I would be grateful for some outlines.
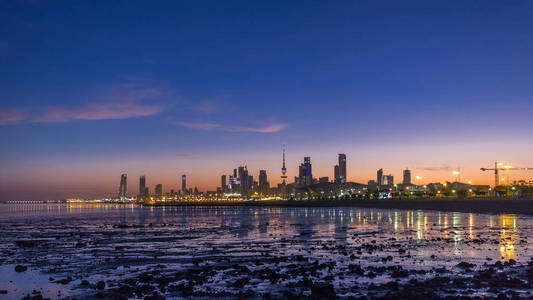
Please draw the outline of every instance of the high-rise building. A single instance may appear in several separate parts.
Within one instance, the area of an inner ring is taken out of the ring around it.
[[[387,186],[393,186],[394,184],[394,179],[393,175],[389,174],[390,175],[384,175],[382,181],[382,185]]]
[[[248,175],[247,180],[247,192],[248,194],[252,193],[254,186],[254,179],[252,175]]]
[[[384,185],[383,184],[383,170],[382,168],[377,171],[377,176],[376,181],[378,186]]]
[[[186,174],[183,174],[182,177],[182,194],[185,195],[188,193],[186,179]]]
[[[403,172],[403,184],[406,185],[411,185],[411,172],[410,170],[406,168]]]
[[[158,196],[162,196],[163,194],[163,185],[161,184],[157,184],[155,187],[155,195]]]
[[[226,191],[227,185],[227,179],[226,175],[222,175],[221,178],[221,191],[224,192]]]
[[[301,185],[307,186],[312,184],[313,182],[312,168],[311,159],[310,157],[304,157],[304,161],[299,167],[299,173],[298,184]]]
[[[119,193],[118,197],[121,198],[121,199],[126,197],[127,187],[127,174],[122,174],[119,188]]]
[[[234,188],[235,190],[236,183],[237,185],[236,179],[235,177],[230,175],[229,178],[229,184],[228,188],[233,190]]]
[[[339,177],[338,179],[339,183],[345,183],[347,180],[347,174],[346,159],[346,155],[344,154],[338,154],[338,159],[339,173]]]
[[[240,191],[242,195],[248,195],[248,189],[249,187],[248,178],[249,180],[248,175],[247,167],[245,166],[239,166],[237,170],[238,174],[238,180],[240,183],[240,187],[241,191]]]
[[[146,193],[146,177],[145,175],[141,175],[139,179],[139,196],[144,197],[142,196],[147,196]]]
[[[259,188],[260,192],[265,194],[268,192],[269,188],[269,184],[268,182],[266,170],[260,170],[259,173]]]

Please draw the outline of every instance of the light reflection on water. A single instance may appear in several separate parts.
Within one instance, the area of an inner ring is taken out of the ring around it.
[[[508,215],[485,215],[472,213],[369,209],[351,208],[314,208],[252,207],[141,207],[133,205],[99,204],[10,204],[0,206],[0,227],[12,223],[33,224],[60,223],[90,225],[117,224],[143,225],[173,223],[190,229],[201,228],[217,228],[223,226],[239,228],[237,238],[227,233],[205,237],[212,241],[217,239],[220,244],[237,239],[249,239],[266,240],[272,236],[283,238],[303,237],[302,245],[307,249],[313,240],[327,241],[332,240],[345,244],[355,243],[348,237],[358,232],[378,232],[382,235],[375,238],[389,238],[393,236],[411,236],[417,243],[430,242],[436,238],[451,239],[447,251],[454,256],[476,257],[480,254],[498,259],[518,259],[522,256],[529,257],[532,253],[520,253],[531,251],[525,246],[520,247],[520,239],[526,239],[531,234],[532,218],[524,216]],[[480,235],[487,238],[496,238],[499,245],[493,247],[485,245],[479,249],[464,246],[466,242],[478,239]],[[431,255],[432,249],[417,249],[420,255]],[[266,223],[276,226],[262,226]]]
[[[128,266],[144,267],[162,264],[173,272],[189,265],[195,260],[217,264],[238,263],[246,257],[259,260],[269,257],[286,257],[293,254],[304,255],[314,261],[335,260],[341,268],[353,262],[365,266],[391,264],[420,269],[429,269],[442,266],[453,267],[463,260],[480,266],[490,260],[514,260],[526,263],[533,255],[533,248],[528,248],[528,238],[533,236],[533,218],[527,216],[507,215],[488,215],[467,213],[406,210],[364,209],[349,207],[288,208],[284,207],[143,207],[132,205],[94,204],[12,204],[0,206],[0,263],[0,270],[13,272],[13,266],[17,264],[29,265],[28,272],[15,274],[19,280],[14,283],[0,275],[0,289],[10,289],[7,299],[17,299],[37,287],[44,287],[43,294],[53,296],[61,290],[47,282],[45,274],[52,265],[62,266],[53,276],[59,278],[70,275],[78,279],[71,286],[79,285],[81,277],[93,282],[111,277],[128,277],[130,273],[122,271]],[[15,240],[45,240],[36,247],[17,247]],[[384,257],[394,257],[393,261],[382,262]],[[63,295],[67,295],[69,287],[63,286]],[[81,241],[85,242],[84,246],[76,246]]]

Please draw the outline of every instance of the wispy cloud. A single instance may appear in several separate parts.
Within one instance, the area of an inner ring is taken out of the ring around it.
[[[213,101],[208,101],[195,106],[194,109],[201,112],[208,113],[212,113],[216,111],[217,109],[217,103]]]
[[[97,88],[100,92],[91,97],[98,99],[98,101],[87,102],[76,106],[53,106],[24,111],[11,109],[0,109],[0,125],[23,123],[64,122],[79,120],[92,120],[123,119],[143,117],[155,115],[162,113],[165,107],[169,106],[168,100],[173,96],[172,90],[138,79],[132,78],[118,84],[109,85]],[[162,105],[161,103],[166,101],[167,105]]]
[[[178,153],[176,156],[180,158],[192,158],[197,157],[199,156],[194,154],[188,153]]]
[[[285,129],[287,126],[284,124],[278,123],[274,123],[261,127],[250,127],[238,126],[226,125],[218,123],[201,123],[181,122],[176,123],[183,127],[193,129],[211,131],[239,132],[244,132],[267,133],[271,133],[278,132]]]
[[[14,124],[19,123],[25,120],[26,118],[26,114],[22,111],[14,109],[2,108],[0,108],[0,125]]]
[[[416,168],[417,170],[434,171],[450,171],[454,170],[454,168],[448,165],[443,165],[441,166],[436,166],[424,167],[420,167]]]
[[[93,120],[116,119],[123,119],[148,116],[159,114],[163,109],[163,105],[144,105],[131,101],[125,101],[127,102],[105,103],[89,103],[83,106],[77,108],[55,107],[51,107],[45,108],[43,116],[35,120],[35,122],[62,122],[74,120]]]

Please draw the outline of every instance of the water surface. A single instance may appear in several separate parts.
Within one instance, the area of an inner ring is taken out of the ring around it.
[[[40,286],[43,296],[54,298],[94,294],[96,282],[103,280],[108,288],[122,285],[124,281],[156,269],[165,276],[201,267],[215,270],[190,286],[200,296],[229,294],[251,290],[256,294],[276,296],[276,291],[295,290],[295,284],[304,278],[331,283],[339,296],[368,295],[368,288],[360,285],[389,282],[394,276],[386,270],[376,274],[350,274],[355,265],[367,268],[398,266],[421,271],[406,278],[427,278],[436,269],[444,267],[458,273],[457,263],[467,262],[478,266],[489,263],[512,260],[526,265],[533,253],[527,241],[533,232],[533,218],[519,215],[492,215],[440,212],[346,208],[204,207],[143,207],[132,205],[94,204],[44,204],[22,205],[0,205],[0,290],[8,290],[8,295],[0,295],[1,299],[18,299]],[[291,271],[295,262],[302,264],[308,262],[316,265],[334,262],[333,266],[320,271],[302,275]],[[244,283],[235,286],[235,281],[248,272],[260,272],[267,267],[281,274],[288,273],[277,280],[250,275]],[[183,296],[183,289],[172,287],[189,281],[180,277],[173,282],[154,290],[169,297]],[[10,270],[16,265],[28,266],[29,270],[20,274]],[[82,279],[89,281],[91,286],[80,287]],[[234,272],[236,265],[249,269]],[[56,283],[59,279],[69,279],[66,284]],[[489,292],[479,289],[480,296]],[[31,241],[30,246],[24,246],[24,241]]]

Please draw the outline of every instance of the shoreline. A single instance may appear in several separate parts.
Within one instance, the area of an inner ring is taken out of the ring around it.
[[[378,200],[309,200],[305,201],[299,200],[281,200],[234,202],[175,202],[151,204],[141,204],[145,206],[159,207],[180,206],[233,206],[256,207],[352,207],[365,208],[388,209],[417,210],[427,210],[451,212],[476,213],[493,214],[517,214],[533,216],[533,198],[461,198],[459,199],[400,199]]]

